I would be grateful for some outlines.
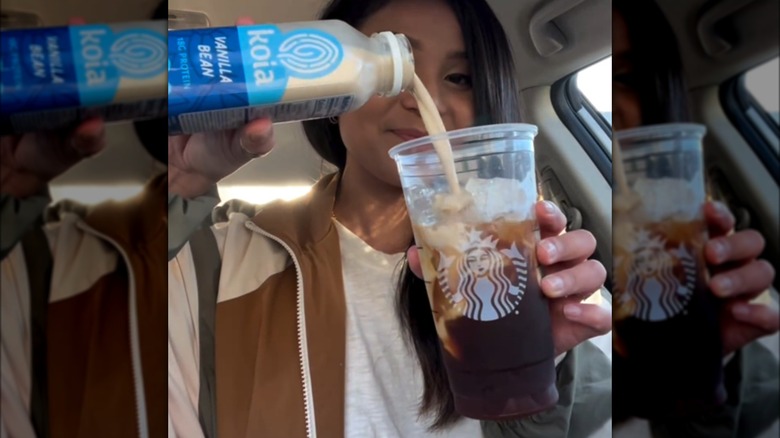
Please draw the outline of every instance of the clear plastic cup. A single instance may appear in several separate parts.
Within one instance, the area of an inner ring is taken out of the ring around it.
[[[451,142],[462,198],[453,198],[439,158],[431,144],[436,137],[425,137],[404,143],[389,151],[397,164],[418,247],[429,299],[456,408],[459,413],[470,418],[498,420],[522,417],[545,410],[555,405],[559,396],[555,385],[554,352],[548,303],[540,290],[535,248],[538,232],[534,206],[538,196],[535,172],[533,140],[537,132],[536,126],[521,124],[504,124],[458,130],[443,135]]]
[[[649,418],[682,417],[699,414],[723,402],[726,395],[722,380],[722,343],[718,320],[719,302],[707,287],[708,277],[703,252],[707,237],[707,227],[702,212],[706,199],[702,146],[705,126],[693,124],[662,124],[616,132],[629,193],[616,193],[613,200],[614,318],[613,346],[615,403],[631,415]]]

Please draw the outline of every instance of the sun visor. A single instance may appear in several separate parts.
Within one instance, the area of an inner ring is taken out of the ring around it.
[[[532,15],[529,28],[532,41],[538,53],[543,57],[548,57],[562,50],[567,44],[567,37],[561,29],[555,22],[556,19],[564,15],[577,6],[581,4],[585,0],[555,0],[545,4]]]

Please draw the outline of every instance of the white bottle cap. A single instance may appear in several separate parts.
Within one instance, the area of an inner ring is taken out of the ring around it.
[[[401,91],[403,79],[403,59],[400,45],[396,35],[388,31],[384,32],[380,32],[378,35],[386,40],[390,49],[391,54],[393,61],[393,81],[391,91],[386,95],[391,96],[397,96]]]

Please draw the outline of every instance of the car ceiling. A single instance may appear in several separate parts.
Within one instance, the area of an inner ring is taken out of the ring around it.
[[[36,13],[45,26],[65,25],[70,17],[82,17],[88,22],[116,22],[136,20],[143,20],[150,16],[160,0],[129,0],[120,2],[97,0],[2,0],[2,10],[28,11]]]
[[[689,85],[693,88],[710,85],[717,85],[737,74],[777,56],[780,48],[780,31],[778,25],[780,18],[780,3],[776,0],[656,0],[666,15],[677,35]],[[705,41],[708,45],[714,36],[719,35],[727,41],[731,48],[718,55],[712,55],[706,52],[699,34],[699,25],[703,16],[707,22],[710,14],[720,14],[721,10],[725,16],[707,26],[702,26],[701,32],[709,39]]]

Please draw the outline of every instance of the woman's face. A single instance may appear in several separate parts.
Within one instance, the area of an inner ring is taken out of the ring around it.
[[[359,29],[367,35],[383,31],[406,34],[412,44],[414,55],[416,72],[434,99],[447,131],[472,126],[474,115],[471,76],[460,27],[454,13],[442,0],[395,0],[368,18]],[[388,184],[401,186],[395,164],[388,154],[389,149],[407,140],[426,134],[416,101],[409,92],[404,92],[392,98],[374,97],[363,107],[353,112],[342,115],[339,121],[341,136],[347,148],[347,161],[349,166],[360,166],[363,171]]]
[[[641,109],[639,96],[636,90],[636,68],[632,60],[631,45],[629,39],[627,24],[621,14],[613,11],[613,28],[612,32],[613,52],[613,126],[615,131],[641,126]]]

